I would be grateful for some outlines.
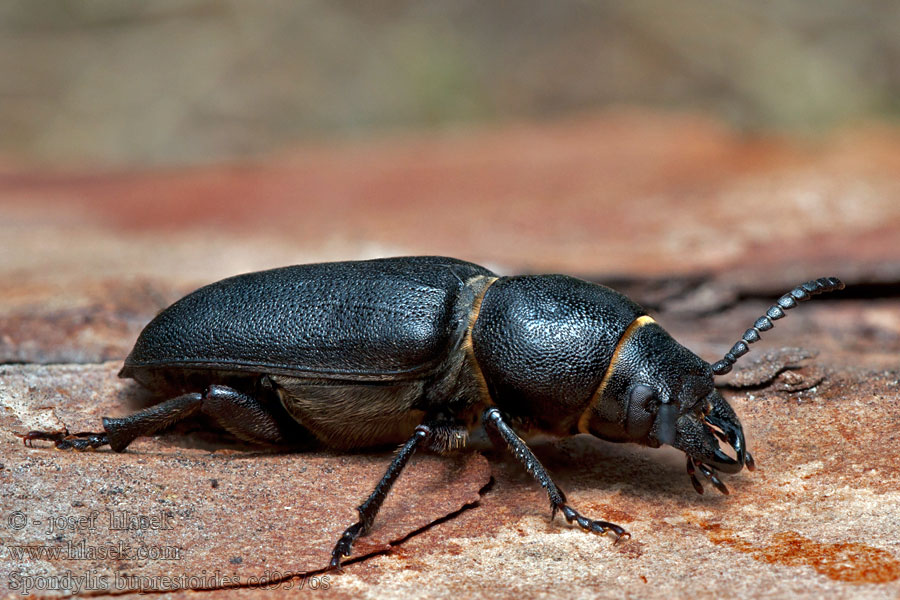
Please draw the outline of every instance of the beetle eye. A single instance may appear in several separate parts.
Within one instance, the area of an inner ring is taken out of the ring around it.
[[[651,413],[656,411],[659,405],[656,395],[656,391],[650,386],[643,384],[636,384],[632,389],[630,393],[630,404],[633,406],[640,406],[646,413]]]

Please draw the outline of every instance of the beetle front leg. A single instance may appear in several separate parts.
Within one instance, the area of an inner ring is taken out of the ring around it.
[[[389,466],[386,472],[370,495],[357,509],[360,516],[360,520],[347,528],[333,550],[329,568],[340,570],[342,557],[349,556],[354,542],[360,537],[368,533],[381,506],[392,486],[409,460],[418,448],[427,442],[433,435],[432,428],[426,425],[419,425],[412,436],[401,448]]]
[[[565,495],[552,480],[549,474],[527,445],[504,420],[498,408],[490,407],[483,414],[483,422],[490,435],[494,433],[499,435],[506,443],[510,451],[522,462],[526,469],[540,484],[547,491],[551,504],[551,521],[559,510],[569,523],[575,522],[583,530],[601,534],[612,532],[615,536],[617,541],[622,537],[630,537],[629,533],[621,527],[609,522],[589,519],[583,516],[567,504]]]

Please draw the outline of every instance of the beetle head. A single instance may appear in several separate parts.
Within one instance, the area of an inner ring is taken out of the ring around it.
[[[702,494],[703,488],[695,474],[697,470],[724,494],[727,490],[716,475],[716,470],[735,474],[745,466],[752,471],[754,460],[747,449],[741,424],[731,407],[713,387],[713,376],[728,374],[736,360],[749,351],[749,345],[759,340],[761,332],[771,329],[774,321],[785,317],[785,312],[816,295],[843,289],[845,284],[835,277],[824,277],[801,284],[778,299],[722,358],[711,366],[676,342],[648,317],[638,318],[625,332],[591,408],[581,418],[579,429],[612,441],[631,441],[653,446],[668,444],[685,452],[687,456],[687,471],[696,490]],[[724,453],[719,446],[720,439],[734,450],[734,458]]]
[[[721,491],[728,493],[716,476],[716,471],[736,473],[746,466],[753,468],[752,458],[747,451],[742,427],[734,411],[714,387],[712,370],[709,364],[676,342],[665,330],[648,318],[635,321],[635,326],[626,332],[592,407],[583,417],[580,426],[581,430],[612,441],[635,442],[654,447],[666,444],[685,451],[694,487],[703,491],[694,473],[697,469]],[[733,457],[725,453],[719,445],[721,439],[733,450]]]

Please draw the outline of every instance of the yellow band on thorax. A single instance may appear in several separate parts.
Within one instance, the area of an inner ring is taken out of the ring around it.
[[[500,278],[497,277],[483,277],[486,281],[483,289],[478,294],[474,300],[469,317],[469,322],[464,337],[462,345],[472,366],[475,378],[479,389],[482,405],[486,407],[495,404],[492,399],[482,370],[475,355],[472,339],[472,332],[481,310],[481,306],[488,289]]]
[[[588,428],[591,412],[600,400],[603,392],[613,372],[621,351],[629,337],[638,329],[642,326],[656,322],[650,317],[645,315],[637,318],[628,326],[620,338],[613,353],[610,363],[597,389],[593,395],[587,407],[580,417],[578,423],[578,431],[581,433],[590,433]]]

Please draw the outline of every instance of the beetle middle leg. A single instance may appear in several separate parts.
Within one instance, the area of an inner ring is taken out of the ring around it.
[[[526,469],[547,491],[552,507],[551,521],[559,510],[569,523],[575,522],[583,530],[601,534],[612,532],[615,536],[617,542],[620,537],[630,537],[629,533],[621,527],[609,522],[589,519],[583,516],[567,504],[565,495],[561,489],[554,483],[549,474],[527,445],[505,421],[497,408],[490,407],[483,414],[483,424],[492,438],[497,434],[505,441],[510,451],[522,462]]]
[[[370,529],[379,510],[391,488],[403,469],[417,449],[432,439],[433,435],[433,428],[426,425],[419,425],[412,436],[400,449],[372,493],[357,509],[360,516],[360,520],[347,528],[333,550],[329,568],[341,570],[340,562],[342,557],[349,556],[354,542],[361,536],[366,535]]]

